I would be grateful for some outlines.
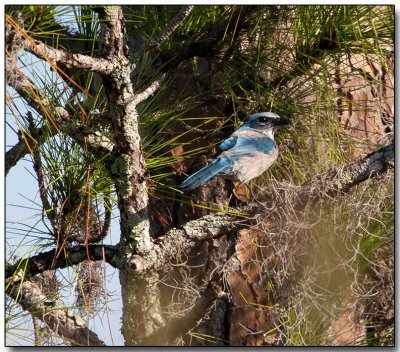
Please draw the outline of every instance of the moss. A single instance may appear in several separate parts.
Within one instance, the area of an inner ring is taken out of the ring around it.
[[[126,155],[119,155],[114,161],[111,165],[111,172],[117,186],[117,192],[119,197],[126,199],[132,193],[132,189],[130,181],[130,175],[132,174],[132,170],[129,164],[129,157]]]

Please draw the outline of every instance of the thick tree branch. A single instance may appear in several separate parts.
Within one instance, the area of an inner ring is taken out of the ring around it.
[[[105,59],[116,64],[115,59],[118,57],[123,58],[127,53],[125,48],[124,39],[125,27],[124,18],[121,6],[96,6],[92,6],[92,11],[97,12],[100,20],[102,24],[100,29],[99,44],[101,56]],[[112,72],[104,73],[104,75],[111,74]]]
[[[78,316],[73,315],[66,309],[60,309],[56,307],[56,303],[48,299],[37,284],[29,281],[24,281],[20,287],[13,286],[7,290],[7,294],[11,296],[16,301],[21,304],[22,308],[30,312],[33,317],[41,320],[53,331],[60,337],[75,346],[105,346],[105,343],[99,339],[97,335],[87,327],[85,321]]]
[[[223,214],[216,213],[205,216],[199,219],[190,221],[180,228],[175,228],[171,230],[165,235],[157,239],[151,251],[145,256],[134,255],[126,265],[136,272],[143,272],[149,270],[158,270],[167,262],[181,252],[184,252],[193,247],[200,242],[220,236],[228,233],[233,229],[235,225],[233,217]]]
[[[115,185],[118,199],[118,206],[121,216],[121,255],[128,258],[134,253],[146,252],[151,248],[150,231],[150,218],[148,212],[148,197],[146,180],[148,176],[141,147],[141,138],[139,132],[138,113],[136,105],[134,92],[130,77],[132,66],[127,57],[123,37],[125,30],[123,13],[120,6],[97,6],[92,9],[98,13],[101,21],[100,47],[102,56],[114,62],[115,69],[110,75],[102,75],[104,88],[109,99],[109,110],[112,117],[112,128],[115,139],[115,146],[112,154],[108,157],[107,169]],[[145,91],[142,97],[143,99],[153,94],[160,84],[156,82]]]
[[[47,270],[61,269],[78,264],[85,260],[101,261],[104,260],[115,268],[119,268],[123,266],[118,255],[118,246],[96,244],[94,245],[78,245],[70,248],[66,247],[64,252],[56,258],[56,249],[49,251],[24,259],[20,259],[14,264],[6,267],[6,279],[8,284],[14,285],[15,283],[20,281],[22,276],[28,279],[34,275],[41,273]]]

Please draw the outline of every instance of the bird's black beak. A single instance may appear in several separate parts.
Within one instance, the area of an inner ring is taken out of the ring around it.
[[[280,119],[274,121],[274,125],[278,126],[277,127],[290,124],[291,122],[290,120],[284,117],[280,117]]]

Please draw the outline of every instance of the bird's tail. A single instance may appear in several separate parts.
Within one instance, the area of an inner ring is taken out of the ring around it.
[[[203,185],[212,178],[217,175],[221,173],[226,169],[226,165],[223,164],[220,159],[216,159],[209,165],[201,169],[186,179],[181,185],[181,187],[187,190],[193,190]]]

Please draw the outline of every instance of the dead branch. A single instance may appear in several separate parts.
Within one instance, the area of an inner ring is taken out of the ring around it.
[[[162,74],[159,78],[150,84],[143,92],[136,94],[129,99],[127,99],[127,103],[131,103],[131,102],[135,105],[137,105],[142,102],[144,101],[154,94],[161,86],[161,85],[165,78],[165,74]]]

